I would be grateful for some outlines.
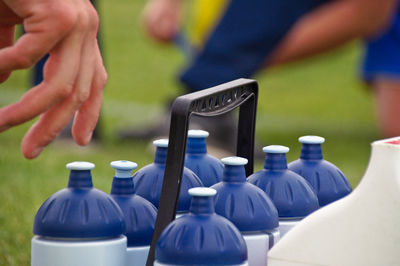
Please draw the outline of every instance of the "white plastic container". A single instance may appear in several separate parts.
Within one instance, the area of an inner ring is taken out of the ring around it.
[[[267,194],[274,204],[278,211],[279,217],[279,224],[280,238],[283,239],[287,232],[293,228],[305,217],[319,208],[318,199],[314,191],[306,180],[302,177],[294,172],[289,170],[287,166],[286,153],[289,152],[289,148],[281,145],[272,145],[262,148],[266,155],[263,169],[257,172],[248,177],[248,182],[255,185],[263,190]]]
[[[215,199],[215,209],[216,213],[230,220],[241,232],[246,243],[248,255],[248,262],[250,266],[262,266],[267,264],[267,252],[279,239],[279,221],[278,212],[271,200],[263,190],[252,184],[246,182],[245,166],[248,161],[244,158],[234,156],[221,159],[224,166],[222,181],[212,186],[217,192]]]
[[[157,214],[157,210],[154,205],[142,197],[136,195],[133,181],[132,172],[137,167],[136,163],[124,160],[120,160],[118,161],[114,161],[110,164],[116,171],[113,180],[111,191],[111,196],[119,206],[123,212],[125,217],[127,244],[127,253],[126,266],[144,266],[146,263],[154,229],[154,226]]]
[[[279,224],[279,229],[281,238],[282,237],[284,236],[293,228],[299,223],[301,222],[302,218],[295,219],[295,218],[293,219],[280,219]]]
[[[244,239],[246,243],[248,255],[248,262],[249,266],[256,266],[267,265],[267,257],[268,251],[272,248],[274,244],[278,242],[280,238],[280,230],[276,230],[270,233],[261,232],[252,234],[250,233],[242,233]]]
[[[400,230],[397,229],[400,223],[400,137],[372,142],[372,151],[369,164],[365,174],[359,185],[348,196],[322,208],[304,219],[299,225],[288,233],[270,252],[268,256],[269,266],[312,265],[400,265],[399,250],[400,246]]]
[[[227,219],[215,213],[213,198],[217,192],[211,188],[199,187],[190,189],[189,193],[192,197],[190,209],[190,213],[172,221],[163,231],[157,243],[156,248],[154,265],[158,266],[189,265],[214,265],[247,266],[247,253],[245,241],[237,228]]]
[[[180,265],[169,264],[165,264],[155,261],[153,265],[156,266],[178,266]],[[242,263],[244,264],[240,264],[228,265],[226,266],[249,266],[249,264],[247,263]]]
[[[145,266],[147,261],[150,246],[143,246],[141,247],[129,247],[127,248],[126,261],[126,265],[131,266]]]
[[[86,162],[74,162],[66,165],[70,172],[68,187],[55,193],[44,202],[36,214],[33,229],[35,235],[31,242],[31,266],[121,266],[126,264],[126,258],[127,238],[123,235],[125,231],[125,225],[122,211],[109,195],[93,187],[90,170],[94,168],[94,164]]]
[[[126,237],[122,236],[115,239],[99,240],[78,239],[74,241],[70,241],[63,239],[52,239],[35,236],[31,242],[31,265],[34,266],[120,266],[126,264]]]

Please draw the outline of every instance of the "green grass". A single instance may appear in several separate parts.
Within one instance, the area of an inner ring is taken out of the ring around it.
[[[135,161],[141,166],[152,162],[153,156],[146,143],[118,143],[115,138],[115,131],[126,126],[139,127],[147,123],[161,113],[164,100],[180,92],[179,85],[175,79],[177,71],[184,64],[184,59],[174,47],[156,45],[147,39],[142,33],[138,24],[140,11],[144,1],[118,1],[103,1],[101,6],[104,53],[109,74],[109,82],[106,89],[101,124],[103,140],[102,144],[92,144],[84,148],[74,144],[57,141],[50,145],[39,158],[32,161],[25,160],[20,153],[20,142],[29,125],[24,125],[0,134],[0,214],[0,265],[28,265],[30,258],[30,240],[32,236],[32,226],[35,213],[43,201],[54,192],[66,186],[68,174],[64,164],[71,161],[84,160],[96,163],[96,167],[93,172],[95,186],[105,191],[109,191],[114,170],[109,167],[109,162],[118,159],[126,159]],[[325,158],[340,167],[350,180],[353,187],[357,185],[367,164],[370,150],[369,143],[373,140],[379,138],[375,123],[371,94],[363,88],[358,78],[358,68],[361,52],[359,43],[353,43],[334,52],[317,58],[260,73],[255,78],[259,81],[260,93],[257,123],[257,137],[262,144],[281,144],[291,147],[288,162],[298,157],[300,146],[297,139],[300,135],[315,134],[326,137],[326,142],[323,146]],[[28,73],[24,71],[15,72],[10,80],[0,86],[1,94],[0,105],[5,105],[18,99],[27,88]],[[262,168],[262,163],[257,163],[256,170]]]

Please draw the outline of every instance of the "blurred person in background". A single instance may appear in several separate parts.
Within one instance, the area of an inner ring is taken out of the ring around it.
[[[363,69],[365,77],[374,88],[382,131],[388,136],[400,134],[399,109],[399,9],[397,0],[342,0],[332,1],[316,0],[286,1],[256,0],[252,1],[232,0],[214,29],[207,37],[203,46],[180,77],[188,92],[200,90],[241,77],[249,77],[262,68],[295,60],[331,49],[356,38],[366,39],[367,52]],[[0,0],[0,82],[5,82],[13,70],[29,68],[49,53],[49,58],[44,67],[43,81],[24,94],[20,101],[0,108],[0,132],[26,122],[40,115],[39,119],[26,134],[21,145],[22,152],[26,158],[35,158],[55,138],[75,115],[72,134],[77,144],[84,145],[89,143],[98,120],[104,88],[107,76],[98,47],[97,36],[99,22],[97,13],[88,0],[33,0],[29,1],[15,0]],[[180,0],[150,0],[145,12],[144,19],[147,30],[155,39],[165,42],[173,40],[180,28]],[[211,122],[211,128],[218,128],[220,139],[225,147],[227,140],[226,128],[232,127],[229,116],[223,116]],[[14,44],[15,25],[23,23],[26,33]],[[151,137],[156,125],[145,132],[141,132],[142,136]]]
[[[14,70],[30,68],[48,53],[49,57],[44,67],[43,81],[26,92],[18,102],[0,108],[0,132],[40,116],[39,120],[34,124],[26,134],[21,145],[22,154],[27,158],[35,158],[61,131],[75,115],[72,133],[75,140],[79,145],[85,145],[89,143],[98,119],[102,102],[103,92],[107,77],[102,58],[98,47],[97,34],[99,23],[98,15],[89,0],[0,0],[0,82],[5,82]],[[23,24],[26,33],[14,43],[15,25]]]
[[[253,76],[258,70],[297,60],[330,50],[355,39],[363,39],[366,50],[362,70],[363,78],[371,85],[375,98],[380,128],[383,134],[388,137],[400,134],[400,8],[398,0],[286,0],[282,1],[264,0],[230,0],[195,0],[195,8],[200,9],[194,16],[201,23],[194,27],[195,39],[198,50],[181,74],[180,79],[187,93],[205,89],[234,79]],[[180,35],[182,16],[182,0],[150,0],[144,10],[143,15],[144,26],[148,34],[157,41],[166,43],[175,41]],[[236,129],[229,115],[220,118],[214,122],[200,122],[200,127],[215,132],[209,136],[222,147],[227,147],[229,142],[234,143],[236,139],[230,140],[225,133]],[[121,132],[121,138],[147,139],[168,134],[169,116],[143,130],[129,130]],[[212,28],[212,21],[217,24]],[[204,42],[201,46],[201,38]]]

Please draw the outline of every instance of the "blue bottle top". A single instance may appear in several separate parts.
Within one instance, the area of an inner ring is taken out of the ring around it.
[[[110,164],[116,171],[113,181],[111,191],[111,196],[119,206],[124,214],[126,227],[126,235],[128,242],[128,247],[149,246],[151,243],[156,218],[157,214],[157,210],[154,205],[142,197],[135,194],[133,179],[131,172],[137,168],[137,164],[129,161],[122,160],[120,161],[114,161]]]
[[[310,185],[299,175],[287,169],[286,153],[290,150],[288,147],[277,145],[272,145],[262,148],[266,155],[264,166],[265,168],[248,177],[248,181],[265,191],[277,208],[280,218],[294,219],[301,218],[306,216],[319,208],[318,199]]]
[[[156,260],[161,263],[173,265],[236,265],[241,264],[247,261],[247,250],[245,242],[238,229],[227,219],[215,213],[213,197],[217,193],[214,189],[202,187],[204,188],[193,188],[188,191],[193,197],[191,202],[190,213],[175,220],[166,227],[157,242],[155,256]]]
[[[208,154],[206,144],[206,139],[209,135],[208,131],[198,130],[189,130],[185,157],[185,166],[191,170],[199,177],[203,184],[203,185],[208,187],[218,183],[221,179],[223,172],[223,166],[221,162],[216,158]]]
[[[110,238],[119,236],[125,233],[125,226],[123,214],[116,202],[107,194],[93,187],[91,172],[90,170],[94,168],[94,164],[86,162],[74,162],[66,165],[70,172],[68,187],[57,192],[48,198],[39,209],[35,217],[33,229],[33,234],[45,237],[60,238],[88,239],[101,238]]]
[[[247,159],[239,157],[228,157],[221,160],[225,166],[222,181],[212,186],[217,192],[215,199],[215,209],[216,213],[229,219],[242,232],[270,231],[279,227],[279,221],[278,212],[276,208],[265,192],[253,184],[246,182],[246,178],[244,166],[248,163]]]
[[[304,136],[299,138],[299,140],[302,144],[300,159],[294,161],[288,164],[288,168],[305,178],[312,186],[318,197],[320,206],[324,206],[349,194],[352,190],[350,185],[347,179],[340,169],[331,163],[323,159],[321,145],[325,140],[324,138],[317,136]]]
[[[152,203],[158,209],[163,180],[168,147],[168,139],[161,139],[153,142],[156,147],[155,159],[153,163],[146,166],[137,171],[133,177],[133,179],[135,186],[136,194],[142,196]],[[182,176],[182,180],[177,210],[179,212],[186,212],[189,210],[191,197],[188,193],[188,189],[195,187],[203,186],[203,185],[199,178],[190,170],[184,167]]]

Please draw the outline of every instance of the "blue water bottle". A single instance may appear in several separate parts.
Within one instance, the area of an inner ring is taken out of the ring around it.
[[[90,170],[94,168],[94,164],[86,162],[74,162],[66,165],[70,172],[68,187],[57,192],[48,198],[39,209],[35,217],[33,229],[34,236],[31,243],[31,266],[118,266],[125,265],[127,243],[123,213],[115,201],[107,194],[97,189],[93,188],[91,172]]]
[[[216,158],[208,154],[206,144],[206,139],[209,135],[208,131],[198,130],[189,130],[188,135],[186,151],[185,160],[185,166],[191,170],[199,177],[202,182],[204,186],[209,187],[219,182],[221,179],[223,172],[223,166],[221,162]]]
[[[168,139],[160,139],[153,142],[156,147],[155,159],[153,163],[146,166],[137,171],[133,177],[135,186],[136,194],[145,198],[151,202],[158,209],[162,186],[165,168],[168,146]],[[178,203],[177,212],[182,213],[189,211],[191,197],[188,193],[188,189],[195,187],[203,186],[203,185],[199,178],[190,170],[184,167],[182,177],[182,181]]]
[[[324,206],[341,198],[351,193],[352,189],[347,179],[340,169],[331,163],[323,159],[321,145],[326,140],[322,137],[316,136],[304,136],[299,138],[299,140],[302,144],[300,159],[294,161],[288,164],[288,168],[302,176],[309,182],[315,191],[318,197],[320,207]]]
[[[119,206],[124,214],[126,227],[127,246],[126,266],[142,266],[146,264],[147,259],[150,246],[154,229],[155,220],[157,215],[157,210],[154,205],[142,197],[135,194],[133,179],[131,172],[137,167],[137,163],[123,160],[118,161],[114,161],[110,164],[116,171],[113,181],[111,191],[111,196]]]
[[[248,181],[265,191],[272,200],[278,211],[280,221],[279,222],[280,234],[281,238],[303,218],[319,208],[318,199],[312,188],[304,178],[292,171],[288,170],[287,165],[286,154],[289,150],[288,147],[277,145],[273,145],[262,148],[266,155],[264,166],[265,168],[248,177]]]
[[[189,193],[192,197],[190,208],[190,213],[182,216],[176,219],[167,226],[162,233],[156,245],[155,258],[154,266],[191,265],[248,265],[247,260],[247,254],[245,241],[237,228],[227,219],[215,213],[214,208],[214,198],[216,191],[211,188],[202,187],[189,189]]]
[[[267,252],[279,239],[279,221],[278,212],[276,208],[263,190],[252,184],[246,182],[246,178],[244,166],[249,160],[239,157],[228,157],[221,160],[225,166],[222,181],[212,186],[217,192],[215,199],[215,209],[216,213],[230,220],[241,232],[246,242],[248,255],[248,262],[250,266],[258,266],[267,265]]]

